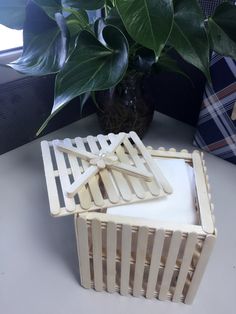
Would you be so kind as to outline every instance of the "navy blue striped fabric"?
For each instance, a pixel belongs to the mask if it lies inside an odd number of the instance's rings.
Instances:
[[[224,57],[214,54],[211,61],[211,65],[210,69],[212,78],[212,85],[206,84],[203,100],[202,107],[200,111],[199,119],[196,133],[194,139],[194,145],[195,145],[224,159],[236,164],[236,61],[235,61],[228,57]]]

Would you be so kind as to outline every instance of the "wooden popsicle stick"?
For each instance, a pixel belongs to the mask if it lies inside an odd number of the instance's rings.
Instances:
[[[76,206],[74,198],[72,198],[68,197],[66,190],[71,186],[70,182],[64,157],[62,152],[58,150],[57,146],[59,143],[59,141],[57,140],[53,140],[55,141],[52,141],[53,146],[56,160],[58,167],[59,176],[62,188],[63,197],[64,199],[66,210],[70,212],[74,211]]]
[[[172,236],[167,258],[165,265],[160,291],[158,296],[160,300],[166,300],[169,291],[170,285],[174,270],[174,268],[178,254],[181,242],[182,231],[174,231]]]
[[[206,184],[206,181],[203,168],[200,152],[196,151],[195,150],[192,154],[193,167],[194,171],[196,186],[198,197],[200,212],[201,223],[204,231],[211,234],[214,233],[214,223],[212,219],[211,206],[210,207],[209,195]]]
[[[149,182],[153,179],[153,175],[149,172],[146,170],[141,170],[129,165],[122,163],[118,162],[113,164],[107,165],[107,168],[109,168],[117,170],[122,172],[128,175],[129,175],[144,179],[145,181],[149,181]]]
[[[82,286],[86,288],[91,288],[91,274],[90,267],[89,254],[88,233],[87,223],[85,219],[82,218],[75,215],[75,229],[76,233],[77,245],[78,254],[80,271],[81,281]]]
[[[172,300],[175,302],[180,302],[182,294],[183,289],[186,281],[189,269],[191,266],[192,257],[196,247],[197,241],[197,233],[189,233],[188,236],[186,243],[183,257],[177,281],[176,286]]]
[[[89,180],[99,172],[99,168],[96,166],[90,166],[90,167],[86,169],[84,173],[70,185],[67,189],[67,193],[68,197],[74,197],[74,196],[84,185],[88,183]]]
[[[191,284],[187,292],[186,299],[185,297],[184,303],[188,304],[192,303],[196,293],[201,280],[208,262],[210,256],[215,243],[215,235],[207,235],[201,252],[200,257],[193,275],[193,277],[191,281]]]
[[[120,285],[120,291],[121,295],[127,295],[129,291],[129,287],[130,269],[131,248],[132,238],[132,229],[130,225],[122,225],[122,232],[121,259],[121,264]]]
[[[111,175],[107,169],[103,169],[105,170],[100,170],[100,172],[99,173],[103,183],[106,190],[107,195],[109,199],[112,203],[116,203],[118,202],[120,198],[118,194],[118,192],[115,188],[114,183],[111,178]],[[99,150],[95,140],[94,137],[90,136],[88,136],[87,139],[88,144],[91,150],[94,154],[99,154]],[[103,148],[101,144],[102,150]]]
[[[130,142],[128,138],[127,137],[124,141],[124,145],[128,152],[132,158],[137,168],[142,170],[146,170],[146,168],[143,163],[143,162],[140,158],[137,151]],[[156,196],[160,195],[160,187],[156,180],[151,181],[153,182],[146,182],[148,189],[152,194]]]
[[[149,230],[148,227],[140,227],[138,232],[138,236],[136,254],[135,269],[134,278],[133,291],[133,295],[137,297],[142,295],[142,288],[143,280],[144,270],[146,259],[146,255],[148,239],[148,234]]]
[[[135,177],[131,176],[127,176],[129,181],[130,181],[135,193],[137,196],[138,197],[142,199],[145,197],[145,191],[139,179]],[[116,149],[116,153],[119,158],[121,162],[128,164],[130,163],[130,160],[125,153],[124,149],[121,145]],[[110,140],[115,136],[113,133],[111,133],[107,135]]]
[[[114,170],[111,168],[112,173],[117,184],[117,186],[123,199],[127,201],[131,201],[132,199],[132,193],[130,189],[129,185],[126,179],[123,174],[115,169]],[[104,136],[100,135],[97,136],[98,140],[102,148],[103,149],[107,151],[109,148],[109,146]],[[115,154],[114,157],[116,157]],[[107,168],[109,168],[108,166]]]
[[[161,151],[159,147],[158,149],[148,149],[148,150],[151,155],[151,156],[156,157],[173,158],[180,159],[184,159],[191,162],[192,158],[191,154],[184,150],[180,151],[182,152],[177,152],[162,150]]]
[[[85,215],[87,219],[94,219],[94,218],[102,220],[104,222],[112,221],[116,223],[117,224],[127,224],[139,227],[144,226],[149,226],[149,228],[159,229],[160,228],[167,230],[171,230],[175,231],[180,230],[183,232],[195,232],[202,237],[205,237],[206,233],[203,231],[201,225],[181,224],[179,223],[177,224],[173,222],[164,222],[162,221],[149,219],[132,217],[107,214],[100,213],[96,212],[87,212],[82,214],[84,217]]]
[[[98,206],[103,206],[104,202],[104,200],[101,191],[99,187],[98,178],[98,176],[95,176],[88,181],[88,186],[90,190],[94,203]],[[82,139],[78,137],[76,139],[75,137],[75,142],[79,150],[84,151],[85,151],[85,147]],[[89,165],[90,164],[86,161],[82,159],[81,161],[82,167],[83,165],[84,170],[88,169]]]
[[[85,160],[89,161],[90,159],[97,158],[97,156],[86,151],[80,151],[76,148],[72,146],[71,146],[64,142],[64,144],[61,143],[57,145],[58,151],[59,149],[62,153],[63,152],[70,154],[74,154],[73,155]]]
[[[126,136],[126,134],[124,133],[119,133],[114,139],[114,141],[110,144],[112,145],[108,145],[107,151],[108,153],[112,153],[115,152],[115,151],[119,145],[123,142]]]
[[[165,235],[165,230],[161,229],[155,231],[155,233],[152,251],[150,267],[150,271],[149,272],[147,285],[146,296],[148,298],[153,298],[156,292],[156,287],[158,275],[160,267],[162,251],[164,243]]]
[[[150,168],[154,171],[154,175],[158,183],[159,182],[160,182],[165,192],[169,194],[173,192],[173,190],[171,186],[165,177],[162,173],[160,169],[152,158],[150,154],[140,139],[135,132],[134,133],[133,131],[129,133],[131,137],[144,157],[148,164]]]
[[[98,220],[94,219],[91,224],[92,230],[92,242],[93,258],[94,278],[94,286],[96,291],[102,291],[103,289],[103,277],[102,256],[102,233],[101,222]]]
[[[117,239],[117,235],[116,224],[113,222],[109,221],[107,224],[107,236],[106,240],[107,248],[107,291],[111,293],[115,292],[116,278],[116,253]]]
[[[57,187],[56,183],[55,178],[53,175],[53,167],[49,144],[47,141],[42,141],[41,143],[42,155],[44,163],[45,175],[48,191],[48,195],[51,213],[52,215],[56,215],[60,214],[60,203],[58,195]]]
[[[84,209],[89,209],[91,205],[91,197],[89,191],[86,186],[83,186],[78,192],[80,202],[80,206]],[[79,165],[77,159],[74,155],[69,153],[68,156],[72,172],[74,179],[75,180],[82,175],[81,174],[81,173]],[[72,146],[71,140],[67,138],[67,139],[64,140],[65,145],[69,146],[68,147]]]

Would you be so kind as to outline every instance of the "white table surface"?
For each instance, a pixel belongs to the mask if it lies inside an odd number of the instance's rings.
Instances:
[[[0,314],[45,314],[136,313],[161,313],[176,314],[180,313],[203,314],[236,314],[236,166],[211,155],[205,155],[212,191],[212,198],[215,205],[216,224],[218,231],[217,242],[193,305],[186,305],[132,297],[122,297],[118,293],[112,294],[83,289],[79,284],[78,268],[76,247],[72,216],[60,218],[52,218],[49,213],[49,208],[41,155],[40,139],[0,156]],[[154,120],[150,129],[143,140],[146,145],[171,147],[179,149],[186,148],[193,151],[192,140],[194,129],[185,124],[160,114],[155,114]],[[55,132],[45,136],[46,139],[93,135],[101,133],[96,117],[93,115]]]

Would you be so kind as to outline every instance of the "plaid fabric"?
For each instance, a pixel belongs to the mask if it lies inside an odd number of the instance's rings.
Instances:
[[[202,107],[200,112],[198,125],[194,140],[194,145],[214,154],[235,164],[236,164],[236,120],[232,120],[235,114],[236,92],[236,61],[234,61],[228,57],[222,57],[216,54],[214,54],[211,61],[211,67],[210,67],[212,79],[212,85],[206,84]]]
[[[203,11],[206,17],[207,17],[211,15],[212,15],[215,10],[216,7],[225,0],[198,0],[199,3],[202,8]],[[232,2],[234,1],[230,1],[228,2]]]

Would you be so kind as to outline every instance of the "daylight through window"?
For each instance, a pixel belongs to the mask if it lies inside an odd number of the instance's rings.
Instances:
[[[23,45],[23,34],[22,30],[17,30],[8,28],[0,24],[0,51],[2,51],[19,47],[22,47]]]

